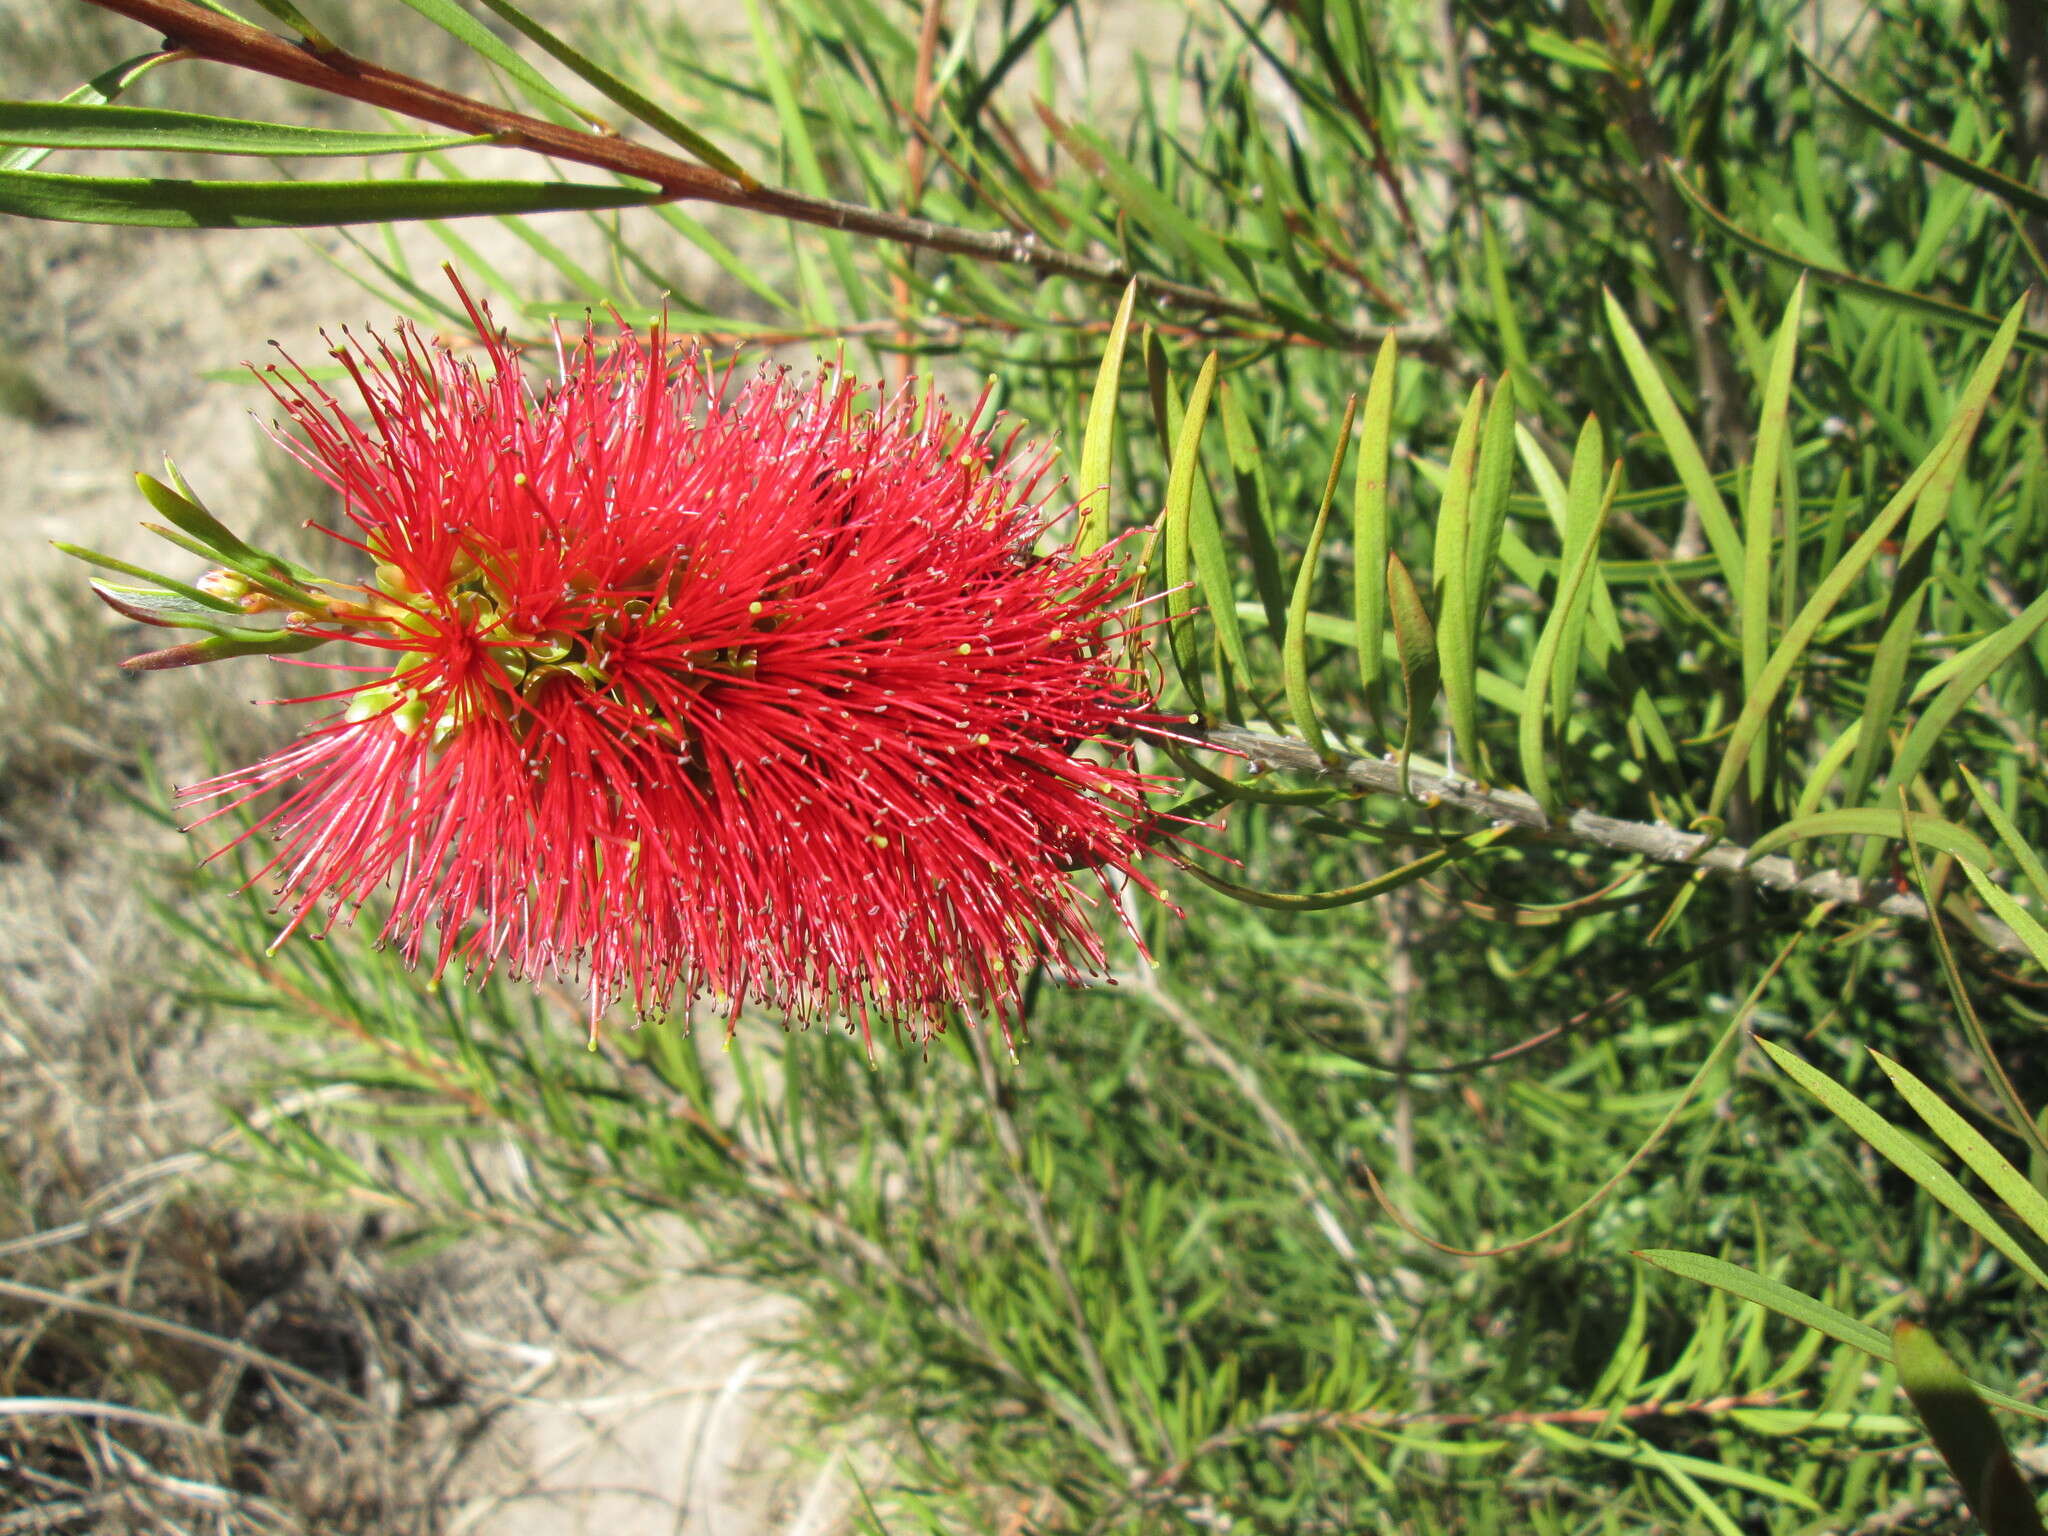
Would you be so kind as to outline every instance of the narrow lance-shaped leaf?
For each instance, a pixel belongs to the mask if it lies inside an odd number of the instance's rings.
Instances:
[[[1988,847],[1974,833],[1932,814],[1920,812],[1907,813],[1876,807],[1835,809],[1784,822],[1757,838],[1748,849],[1748,863],[1797,841],[1828,836],[1877,836],[1903,842],[1910,836],[1982,868],[1992,868],[1995,862]]]
[[[1772,593],[1771,560],[1774,533],[1773,515],[1789,412],[1789,396],[1796,357],[1804,288],[1802,276],[1788,302],[1771,351],[1743,515],[1742,541],[1744,568],[1739,615],[1739,626],[1745,694],[1758,688],[1768,658]],[[1753,754],[1750,761],[1750,793],[1759,796],[1763,793],[1766,764],[1762,754]]]
[[[1365,401],[1353,504],[1355,652],[1367,704],[1377,723],[1380,709],[1382,646],[1388,615],[1387,563],[1389,552],[1388,490],[1391,443],[1391,419],[1398,358],[1396,341],[1390,333],[1383,342],[1372,371]]]
[[[136,483],[151,507],[188,535],[225,558],[251,564],[263,563],[259,552],[236,535],[194,499],[145,473],[135,475]],[[165,464],[167,473],[178,479],[176,468],[167,457]]]
[[[1309,681],[1306,650],[1308,617],[1323,539],[1340,479],[1358,405],[1357,395],[1348,396],[1326,481],[1294,584],[1283,648],[1283,669],[1285,686],[1294,723],[1304,740],[1320,754],[1329,751]]]
[[[1864,726],[1843,793],[1844,803],[1859,804],[1868,789],[1881,748],[1890,742],[1899,715],[1898,703],[1912,651],[1920,636],[1920,621],[1932,565],[1934,537],[1944,523],[1968,456],[1958,451],[1947,458],[1917,500],[1906,525],[1889,599],[1886,625],[1872,658],[1861,718]],[[1945,693],[1923,717],[1936,716],[1938,721],[1921,740],[1929,747],[1950,716],[1962,699]],[[1876,844],[1868,844],[1857,865],[1857,877],[1870,880],[1876,873],[1881,851]],[[1957,667],[1957,674],[1976,668],[1982,655],[1997,650],[2002,641],[1996,636]],[[1910,760],[1901,754],[1886,785],[1888,791],[1917,772],[1917,763],[1902,776],[1896,765]]]
[[[1993,195],[2007,205],[2035,217],[2048,217],[2048,197],[2029,185],[1955,153],[1944,144],[1907,126],[1855,91],[1819,63],[1795,37],[1791,44],[1803,64],[1812,72],[1861,119],[1921,159]]]
[[[1219,384],[1217,402],[1226,450],[1236,488],[1236,503],[1242,519],[1253,577],[1269,635],[1277,637],[1285,633],[1287,597],[1270,515],[1271,499],[1260,448],[1245,413],[1240,392],[1226,379]]]
[[[331,157],[423,152],[490,142],[492,135],[411,134],[324,129],[167,110],[88,103],[0,101],[0,144],[67,149],[93,149],[207,153],[272,157]]]
[[[1469,568],[1474,471],[1485,402],[1484,381],[1474,384],[1453,448],[1438,515],[1431,575],[1436,597],[1435,636],[1441,685],[1458,757],[1467,772],[1477,777],[1483,770],[1478,755],[1475,679],[1476,659]]]
[[[1556,661],[1567,632],[1583,625],[1600,538],[1619,480],[1618,465],[1590,527],[1563,576],[1531,661],[1527,689],[1519,720],[1519,748],[1524,784],[1549,817],[1561,815],[1563,808],[1551,779],[1543,738],[1547,703],[1552,687],[1570,687],[1576,678],[1557,676]],[[1573,479],[1575,486],[1581,481],[1583,468],[1590,463],[1596,474],[1602,447],[1597,423],[1590,417],[1574,462]],[[1563,736],[1560,727],[1557,744],[1562,748]]]
[[[1987,875],[1970,865],[1963,864],[1963,872],[1996,915],[2011,928],[2038,965],[2048,970],[2048,929],[2012,896],[1993,883]]]
[[[1405,714],[1400,752],[1400,791],[1405,797],[1410,793],[1409,768],[1411,754],[1424,737],[1438,691],[1436,639],[1424,597],[1397,554],[1388,553],[1386,572],[1389,606],[1405,697]]]
[[[529,62],[454,0],[402,0],[409,8],[441,28],[519,84],[531,103],[556,122],[572,122],[605,129],[602,121],[573,102],[536,70]]]
[[[1976,1174],[2038,1241],[2048,1245],[2048,1198],[2035,1188],[2024,1173],[1998,1152],[1975,1127],[1923,1082],[1893,1060],[1872,1049],[1868,1053],[1927,1127]],[[1966,864],[1965,873],[1981,880]]]
[[[1749,691],[1728,742],[1706,808],[1706,815],[1718,817],[1785,685],[1819,628],[1952,453],[1964,452],[1975,433],[1996,378],[2010,352],[2025,302],[2015,305],[1966,386],[1960,407],[1940,441],[1817,587],[1770,656],[1756,687]]]
[[[1991,794],[1966,765],[1959,765],[1959,769],[1979,809],[1991,823],[2002,845],[2014,860],[2038,902],[2048,907],[2048,868],[2028,841],[2022,836],[1998,799]],[[2048,1233],[2043,1233],[2044,1241],[2048,1241]]]
[[[1174,448],[1162,517],[1166,587],[1176,608],[1169,623],[1170,646],[1184,681],[1199,710],[1203,708],[1200,678],[1199,641],[1190,615],[1195,603],[1191,593],[1191,509],[1200,468],[1200,441],[1217,375],[1218,357],[1213,351],[1206,360],[1189,395]]]
[[[1088,408],[1079,469],[1079,487],[1083,494],[1074,552],[1084,559],[1104,544],[1109,526],[1111,469],[1118,410],[1119,388],[1127,336],[1138,288],[1135,278],[1127,287],[1115,316]]]
[[[53,541],[52,546],[61,553],[95,566],[138,578],[207,610],[242,617],[244,612],[238,605],[165,575],[98,552],[65,542]]]
[[[1891,1358],[1891,1343],[1881,1331],[1785,1284],[1718,1258],[1689,1252],[1653,1249],[1637,1251],[1635,1257],[1673,1274],[1721,1289],[1740,1299],[1750,1301],[1887,1363]]]
[[[1738,601],[1742,600],[1743,570],[1741,540],[1702,453],[1654,361],[1613,294],[1603,292],[1607,320],[1638,393],[1694,507],[1725,582]]]
[[[60,104],[72,106],[99,106],[114,100],[140,79],[155,69],[186,56],[175,50],[160,50],[130,58],[103,71],[64,96]],[[53,151],[43,146],[23,146],[0,154],[0,171],[28,171],[40,164]]]
[[[255,181],[181,181],[157,179],[87,177],[38,172],[0,171],[0,213],[66,222],[170,228],[324,227],[350,224],[639,206],[669,195],[660,191],[566,182],[403,180],[291,182]]]
[[[338,46],[327,33],[313,24],[292,0],[255,0],[256,4],[298,32],[311,51],[320,54],[332,54],[339,51]]]
[[[1893,1329],[1893,1352],[1902,1387],[1960,1485],[1966,1502],[1988,1536],[2040,1536],[2044,1529],[2032,1496],[2014,1464],[1994,1419],[1966,1376],[1959,1371],[1926,1328],[1903,1319]]]
[[[486,7],[639,121],[656,130],[707,165],[752,190],[760,183],[702,134],[689,127],[611,71],[576,49],[507,0],[480,0]]]
[[[1565,494],[1565,513],[1562,527],[1564,564],[1560,572],[1560,589],[1565,575],[1590,551],[1594,563],[1585,582],[1589,597],[1596,600],[1606,596],[1596,568],[1600,538],[1619,486],[1619,464],[1610,472],[1605,459],[1604,436],[1596,416],[1588,416],[1576,444]],[[1564,740],[1579,675],[1580,652],[1584,643],[1589,606],[1565,615],[1549,685],[1551,692],[1551,729],[1560,745]],[[1617,637],[1619,620],[1615,615]]]
[[[1990,1040],[1963,977],[1944,924],[1937,921],[1928,926],[1947,990],[1962,1024],[1962,1034],[2008,1116],[2011,1128],[2026,1139],[2037,1156],[2048,1159],[2048,1137],[2030,1107],[2025,1103]],[[1940,891],[1930,878],[1919,845],[1920,839],[1912,817],[1904,817],[1904,850],[1912,881],[1930,914],[1940,907]],[[1903,789],[1899,793],[1902,809],[1908,797]]]
[[[1954,720],[1988,681],[2034,638],[2048,619],[2048,592],[2044,592],[1994,635],[1969,665],[1953,676],[1921,714],[1901,744],[1886,779],[1885,791],[1888,795],[1917,775]]]
[[[1206,475],[1197,475],[1190,509],[1189,536],[1195,574],[1222,654],[1243,687],[1251,687],[1253,675],[1235,600],[1236,562],[1225,545],[1217,509]],[[1217,395],[1224,393],[1219,383]]]
[[[1875,301],[1890,308],[1932,319],[1958,329],[1994,334],[2000,325],[1994,316],[1921,292],[1895,288],[1812,259],[1765,240],[1739,226],[1707,200],[1679,174],[1669,175],[1671,184],[1702,219],[1730,239],[1773,262],[1812,277],[1816,282]],[[2023,328],[2017,332],[2017,343],[2030,350],[2048,350],[2048,333]]]
[[[1468,521],[1466,576],[1468,627],[1476,651],[1491,591],[1506,522],[1515,461],[1514,385],[1511,378],[1503,375],[1494,393],[1483,426]]]
[[[2004,1257],[2037,1286],[2048,1290],[2048,1274],[1976,1197],[1911,1138],[1849,1092],[1841,1084],[1776,1043],[1760,1039],[1755,1043],[1781,1071],[1852,1129],[1863,1140]]]
[[[159,627],[201,629],[211,633],[221,633],[246,626],[226,624],[223,610],[202,604],[179,593],[159,588],[130,586],[89,578],[88,586],[109,608],[136,622]]]
[[[1522,829],[1512,827],[1489,827],[1465,836],[1360,884],[1336,890],[1304,893],[1268,892],[1244,886],[1189,864],[1186,871],[1211,888],[1240,902],[1269,910],[1304,912],[1332,910],[1377,898],[1416,881],[1449,864],[1466,859]]]
[[[310,650],[331,642],[328,636],[277,629],[216,632],[203,639],[127,658],[120,664],[126,669],[137,671],[167,670],[253,656],[290,654]]]

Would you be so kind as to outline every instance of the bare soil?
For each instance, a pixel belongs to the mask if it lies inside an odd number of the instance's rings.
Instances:
[[[259,392],[201,376],[262,355],[270,339],[317,358],[320,326],[391,319],[329,261],[341,238],[270,231],[195,234],[0,222],[0,668],[0,1399],[0,1536],[15,1532],[429,1532],[474,1536],[824,1533],[844,1528],[852,1487],[834,1450],[788,1445],[787,1380],[765,1340],[792,1324],[791,1304],[735,1282],[693,1274],[688,1247],[662,1233],[625,1248],[542,1254],[479,1240],[409,1268],[390,1264],[378,1222],[359,1214],[228,1206],[206,1150],[230,1144],[226,1105],[257,1113],[276,1047],[179,1008],[166,981],[175,954],[148,908],[192,847],[144,808],[159,781],[195,777],[208,740],[229,758],[278,744],[290,722],[246,704],[278,687],[265,662],[136,678],[113,665],[140,637],[85,598],[82,569],[49,547],[55,539],[162,563],[131,478],[169,452],[214,509],[235,522],[264,517],[288,472],[251,417]],[[150,39],[82,5],[0,0],[0,80],[9,95],[52,95]],[[173,81],[146,100],[312,122],[326,107],[217,75]],[[474,225],[465,230],[545,295],[547,279],[516,243]],[[186,1434],[108,1416],[109,1406],[198,1426]]]

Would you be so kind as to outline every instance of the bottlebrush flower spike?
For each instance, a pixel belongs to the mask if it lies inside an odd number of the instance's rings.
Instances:
[[[1134,669],[1129,585],[1108,554],[1034,556],[1044,458],[1013,458],[979,421],[909,397],[861,412],[854,384],[831,372],[805,384],[772,370],[738,383],[656,331],[557,343],[560,379],[539,392],[474,305],[482,367],[401,327],[395,342],[337,348],[368,411],[365,426],[304,374],[264,371],[291,424],[279,437],[345,499],[347,534],[375,575],[360,588],[329,583],[328,619],[292,614],[292,629],[359,641],[389,656],[374,679],[324,696],[338,707],[284,751],[185,792],[235,805],[283,791],[256,824],[277,849],[266,869],[296,927],[346,920],[388,890],[383,933],[416,962],[557,977],[587,988],[594,1017],[626,994],[645,1011],[705,995],[782,1010],[793,1019],[877,1017],[928,1037],[951,1004],[992,1008],[1006,1029],[1021,981],[1036,964],[1100,974],[1106,954],[1072,872],[1157,891],[1137,866],[1154,782],[1132,766],[1130,734],[1156,726],[1144,678]]]

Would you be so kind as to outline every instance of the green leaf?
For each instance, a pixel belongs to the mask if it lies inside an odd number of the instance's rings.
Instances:
[[[633,117],[667,137],[709,167],[751,189],[760,184],[707,138],[688,126],[605,67],[573,47],[507,0],[481,0],[482,4]]]
[[[1209,619],[1226,661],[1235,669],[1240,683],[1249,688],[1254,677],[1236,609],[1234,581],[1236,564],[1225,546],[1216,507],[1205,476],[1197,476],[1188,532],[1194,567]],[[1218,398],[1225,393],[1219,385]]]
[[[1958,409],[1938,443],[1821,582],[1783,636],[1753,688],[1748,691],[1722,759],[1705,811],[1708,816],[1719,816],[1783,688],[1819,628],[1952,454],[1965,452],[1974,435],[1999,372],[2011,350],[2025,301],[2014,306],[1968,382]]]
[[[1802,276],[1788,302],[1772,348],[1743,513],[1744,574],[1739,605],[1739,625],[1745,693],[1759,687],[1769,651],[1772,580],[1773,517],[1786,432],[1791,382],[1796,358],[1804,285]],[[1750,785],[1753,796],[1763,793],[1764,759],[1752,755]]]
[[[1238,267],[1223,240],[1188,215],[1175,200],[1163,193],[1152,179],[1111,146],[1107,139],[1087,126],[1047,117],[1047,125],[1068,151],[1101,178],[1125,216],[1135,221],[1209,278],[1236,274]]]
[[[749,29],[781,135],[781,149],[795,171],[802,190],[819,197],[829,196],[831,190],[784,49],[777,47],[761,0],[745,0]],[[841,293],[858,309],[867,290],[853,257],[851,242],[841,230],[826,230],[822,238]],[[805,297],[806,313],[814,313],[834,327],[842,323],[839,306],[816,278],[811,257],[812,246],[807,242],[796,245],[800,288]],[[968,264],[963,270],[973,274],[973,264]]]
[[[2041,1536],[2043,1528],[2035,1503],[2012,1460],[1997,1425],[1967,1377],[1958,1370],[1927,1329],[1903,1319],[1893,1327],[1893,1349],[1901,1385],[1962,1488],[1963,1495],[1988,1536]]]
[[[2026,880],[2037,902],[2048,904],[2048,871],[2033,848],[2020,833],[1997,799],[1988,792],[1967,766],[1958,766],[1978,806],[1999,836],[2001,844],[2012,857]]]
[[[1955,153],[1940,141],[1916,132],[1855,91],[1820,64],[1795,37],[1790,44],[1801,62],[1864,121],[1918,157],[1997,197],[2001,202],[2035,217],[2048,217],[2048,197],[2032,187]]]
[[[1516,29],[1515,41],[1527,46],[1535,54],[1579,71],[1612,74],[1616,72],[1614,63],[1607,50],[1595,42],[1568,37],[1551,29],[1539,26],[1524,26]]]
[[[37,172],[0,171],[0,213],[65,222],[188,229],[220,228],[317,227],[402,220],[631,207],[659,201],[668,193],[575,183],[415,180],[288,182],[250,181],[193,181],[89,177]]]
[[[75,106],[96,106],[104,104],[123,94],[128,87],[154,69],[185,56],[169,50],[134,56],[100,73],[62,98],[61,104]],[[52,153],[49,149],[38,146],[17,148],[0,156],[0,171],[30,171]]]
[[[135,587],[89,578],[88,586],[108,607],[137,622],[163,627],[193,627],[217,633],[222,631],[222,611],[178,593],[154,587]]]
[[[1920,715],[1902,743],[1885,781],[1887,791],[1910,782],[1918,773],[1946,731],[1983,685],[2029,642],[2048,620],[2048,592],[2044,592],[1977,650],[1972,663],[1953,676]]]
[[[1832,809],[1788,821],[1764,833],[1749,846],[1747,863],[1794,842],[1828,836],[1877,836],[1903,842],[1908,835],[1937,849],[1988,870],[1996,863],[1988,847],[1972,833],[1931,813],[1908,813],[1876,807]]]
[[[1930,1196],[2008,1260],[2037,1287],[2048,1290],[2048,1273],[1964,1186],[1911,1139],[1829,1077],[1783,1047],[1759,1038],[1755,1044],[1786,1074]]]
[[[1906,1068],[1872,1048],[1868,1053],[1931,1132],[1963,1162],[2040,1242],[2048,1244],[2048,1200],[2018,1168],[2005,1158],[1965,1119]],[[1972,867],[1964,864],[1965,873],[1979,879]]]
[[[1383,636],[1387,626],[1389,531],[1388,497],[1392,410],[1398,358],[1396,340],[1390,333],[1383,342],[1370,376],[1363,412],[1362,431],[1353,502],[1355,648],[1362,686],[1374,720],[1378,721]]]
[[[1409,793],[1408,769],[1411,755],[1424,736],[1438,690],[1436,638],[1424,599],[1398,555],[1387,554],[1387,589],[1396,649],[1402,673],[1406,709],[1400,753],[1400,791],[1405,798]]]
[[[1200,470],[1200,441],[1219,367],[1218,355],[1212,352],[1207,358],[1189,395],[1174,448],[1162,517],[1164,541],[1165,584],[1178,607],[1168,625],[1170,646],[1197,707],[1201,709],[1198,645],[1190,611],[1194,605],[1185,590],[1190,586],[1192,505]]]
[[[260,7],[298,32],[314,52],[322,55],[337,53],[339,49],[330,36],[315,26],[291,0],[254,0]]]
[[[1468,519],[1466,578],[1468,625],[1476,652],[1500,554],[1515,463],[1515,395],[1512,377],[1503,376],[1494,392],[1483,426]]]
[[[1550,777],[1544,746],[1545,710],[1552,690],[1569,688],[1574,678],[1558,675],[1557,661],[1567,633],[1583,627],[1600,539],[1619,479],[1617,470],[1588,527],[1578,536],[1576,552],[1561,582],[1530,663],[1524,703],[1519,718],[1519,751],[1525,786],[1550,818],[1558,817],[1564,810]],[[1574,458],[1571,494],[1578,496],[1582,486],[1598,473],[1603,450],[1597,419],[1589,417]]]
[[[97,149],[191,152],[278,157],[367,155],[422,152],[492,142],[492,135],[431,135],[333,130],[136,107],[0,100],[0,144],[66,149]]]
[[[1306,648],[1308,619],[1321,548],[1359,405],[1355,394],[1348,397],[1322,495],[1293,587],[1282,651],[1285,687],[1294,723],[1304,740],[1321,755],[1329,751],[1308,675]]]
[[[1742,599],[1743,569],[1741,541],[1715,481],[1694,438],[1655,363],[1612,293],[1602,290],[1606,316],[1626,366],[1667,453],[1698,514],[1723,579],[1739,603]]]
[[[187,534],[225,559],[275,567],[275,562],[267,561],[260,553],[236,535],[194,499],[143,472],[135,476],[138,487],[151,507]],[[166,472],[177,478],[176,467],[166,458]]]
[[[1113,322],[1088,409],[1082,446],[1078,482],[1083,494],[1075,543],[1075,555],[1084,558],[1094,553],[1106,540],[1109,522],[1111,466],[1118,411],[1119,386],[1128,330],[1139,286],[1135,279],[1127,286]]]
[[[1983,899],[2018,937],[2038,964],[2048,970],[2048,930],[2012,896],[1991,882],[1989,878],[1968,864],[1961,867]]]
[[[1770,260],[1824,284],[1907,313],[1925,316],[1960,330],[1996,334],[2001,328],[1997,317],[1919,292],[1895,288],[1807,258],[1773,244],[1741,228],[1711,204],[1681,176],[1672,171],[1668,179],[1697,213],[1724,236]],[[2032,351],[2048,350],[2048,333],[2016,328],[2016,344]]]
[[[401,0],[407,6],[442,29],[515,80],[537,106],[563,109],[550,115],[569,118],[585,124],[603,127],[600,121],[564,95],[521,56],[453,0]]]
[[[1237,504],[1243,520],[1252,572],[1268,630],[1273,635],[1284,635],[1288,602],[1269,511],[1271,501],[1261,451],[1244,411],[1240,395],[1227,380],[1219,384],[1218,403],[1226,449],[1237,491]]]
[[[1788,1286],[1721,1259],[1682,1251],[1649,1249],[1635,1252],[1634,1257],[1681,1277],[1721,1289],[1888,1363],[1891,1357],[1890,1341],[1878,1330]]]
[[[126,658],[120,665],[131,671],[169,670],[239,658],[300,653],[330,643],[330,637],[281,629],[216,630],[206,638]]]
[[[238,605],[162,574],[98,552],[65,542],[52,541],[52,547],[66,555],[95,566],[138,578],[204,609],[241,618],[246,616]]]
[[[1574,449],[1569,482],[1565,485],[1562,522],[1563,560],[1559,590],[1561,599],[1563,581],[1582,559],[1592,559],[1586,585],[1595,610],[1604,612],[1614,627],[1609,649],[1618,653],[1623,647],[1618,618],[1598,574],[1598,551],[1604,526],[1621,484],[1618,464],[1610,471],[1606,463],[1604,437],[1596,417],[1589,415]],[[1579,655],[1584,641],[1586,608],[1566,613],[1549,684],[1552,696],[1551,730],[1562,745],[1579,674]]]
[[[1512,827],[1490,827],[1458,839],[1426,855],[1359,884],[1341,889],[1306,893],[1267,892],[1244,886],[1189,864],[1182,868],[1212,889],[1241,902],[1269,910],[1297,912],[1324,911],[1371,900],[1409,884],[1446,865],[1470,857],[1520,829]]]
[[[1474,473],[1485,403],[1484,381],[1474,384],[1454,444],[1437,520],[1431,575],[1436,597],[1435,634],[1440,679],[1458,757],[1474,778],[1483,772],[1478,750],[1475,683],[1476,655],[1473,605],[1475,596],[1469,582]]]

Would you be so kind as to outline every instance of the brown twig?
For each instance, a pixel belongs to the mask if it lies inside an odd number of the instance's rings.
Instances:
[[[1620,1406],[1555,1410],[1516,1410],[1488,1413],[1303,1410],[1280,1412],[1212,1435],[1197,1445],[1186,1458],[1154,1474],[1160,1484],[1179,1480],[1202,1458],[1248,1440],[1342,1430],[1381,1432],[1412,1428],[1504,1428],[1538,1426],[1601,1425],[1617,1421],[1636,1422],[1654,1418],[1709,1417],[1737,1410],[1784,1406],[1793,1399],[1769,1390],[1678,1402],[1655,1401]]]
[[[1594,0],[1605,28],[1607,45],[1621,65],[1604,78],[1622,128],[1636,156],[1633,174],[1649,223],[1654,246],[1692,344],[1701,415],[1702,446],[1710,460],[1724,451],[1742,451],[1742,431],[1736,419],[1739,390],[1734,359],[1715,321],[1721,300],[1707,267],[1699,257],[1687,208],[1673,185],[1670,163],[1677,152],[1670,126],[1658,106],[1647,74],[1650,64],[1645,50],[1638,46],[1624,11],[1611,0]],[[1704,546],[1700,510],[1688,501],[1683,528],[1675,549],[1682,555],[1698,554]]]
[[[944,0],[923,0],[904,171],[904,183],[901,210],[906,216],[915,214],[921,199],[927,171],[927,137],[932,104],[935,59],[944,16]],[[895,385],[899,390],[908,384],[910,372],[908,346],[911,339],[911,290],[907,273],[899,271],[892,278],[892,304],[900,323],[903,351],[898,353]]]
[[[1783,855],[1752,856],[1746,847],[1666,825],[1626,821],[1581,808],[1555,820],[1528,794],[1410,767],[1405,798],[1431,809],[1447,808],[1527,830],[1531,836],[1555,843],[1596,847],[1662,864],[1707,870],[1757,886],[1823,902],[1925,921],[1931,914],[1922,898],[1884,881],[1863,881],[1846,872],[1807,869]],[[1376,793],[1403,795],[1401,766],[1397,762],[1335,754],[1324,757],[1303,741],[1218,726],[1199,733],[1206,745],[1245,759],[1251,766],[1337,781]],[[2025,954],[2020,938],[1996,920],[1973,914],[1970,925],[1976,937],[1996,950]]]
[[[1227,1078],[1258,1117],[1287,1162],[1291,1181],[1325,1239],[1350,1271],[1355,1288],[1371,1312],[1373,1325],[1383,1344],[1398,1347],[1402,1333],[1356,1241],[1336,1212],[1350,1205],[1325,1172],[1323,1164],[1295,1127],[1266,1093],[1253,1069],[1208,1032],[1190,1010],[1163,987],[1150,966],[1140,966],[1133,990],[1168,1018],[1217,1071]]]
[[[1123,260],[1055,249],[1030,232],[971,230],[882,209],[734,179],[704,166],[620,136],[565,127],[456,93],[339,50],[315,51],[186,0],[85,0],[154,28],[172,45],[205,60],[239,67],[469,134],[488,134],[500,146],[518,148],[652,183],[673,200],[693,199],[971,259],[1022,266],[1039,273],[1120,289],[1136,279],[1142,294],[1155,303],[1255,321],[1271,321],[1260,304],[1147,273],[1134,273]],[[1347,350],[1375,351],[1389,333],[1421,349],[1440,339],[1441,329],[1432,325],[1350,327],[1331,323],[1330,336]]]
[[[1018,1198],[1035,1240],[1072,1322],[1077,1349],[1097,1414],[1108,1439],[1111,1457],[1128,1473],[1135,1472],[1139,1463],[1129,1432],[1094,1337],[1094,1333],[1065,1258],[1041,1192],[1032,1173],[1024,1142],[1005,1101],[1006,1088],[998,1076],[988,1028],[979,1026],[966,1031],[979,1069],[991,1124],[1013,1177]]]

